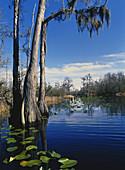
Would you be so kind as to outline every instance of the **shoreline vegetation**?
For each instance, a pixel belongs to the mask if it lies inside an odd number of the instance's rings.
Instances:
[[[46,96],[45,101],[46,99],[46,103],[49,105],[50,104],[55,104],[65,100],[70,100],[74,99],[75,96],[71,95],[65,95],[64,97],[58,96],[60,97],[54,96]],[[9,104],[2,102],[4,101],[0,101],[0,118],[2,118],[6,117],[10,115],[10,109],[11,111],[10,105],[7,105]],[[121,96],[125,96],[125,92],[123,93],[116,93],[115,97],[116,96],[119,96],[117,97]],[[38,98],[35,99],[38,100]]]

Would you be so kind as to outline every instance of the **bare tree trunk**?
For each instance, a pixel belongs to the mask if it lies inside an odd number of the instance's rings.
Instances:
[[[39,97],[39,101],[38,99],[39,103],[39,108],[42,114],[47,114],[48,112],[48,108],[45,102],[45,64],[46,48],[46,30],[47,24],[43,22],[42,26],[41,35],[41,40],[40,55],[40,82]]]
[[[42,23],[43,19],[44,21],[45,5],[45,0],[39,0],[39,5],[36,22],[35,23],[35,28],[33,37],[31,53],[31,57],[28,71],[27,72],[27,73],[24,84],[24,93],[22,105],[22,123],[24,124],[28,122],[30,122],[28,123],[34,122],[38,119],[40,122],[41,118],[41,114],[38,107],[36,103],[36,92],[37,78],[36,74],[37,68],[37,62],[38,54],[39,42],[40,34]]]
[[[27,69],[28,71],[29,61],[30,49],[31,37],[34,24],[34,17],[35,13],[36,3],[33,10],[32,23],[32,24],[29,37],[28,49],[27,54]]]
[[[20,118],[20,114],[19,113],[21,105],[21,97],[20,82],[20,78],[19,61],[19,4],[20,0],[14,0],[14,20],[13,37],[13,110],[12,117],[15,119]]]

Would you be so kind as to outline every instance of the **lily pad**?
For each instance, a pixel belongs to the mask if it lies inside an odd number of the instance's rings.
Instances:
[[[68,158],[62,158],[57,161],[61,163],[63,164],[65,164],[63,163],[69,160]]]
[[[32,160],[28,161],[24,161],[20,162],[20,165],[24,167],[26,166],[31,167],[35,165],[40,166],[41,165],[41,161],[39,160]]]
[[[8,164],[9,163],[7,158],[6,157],[3,161],[3,163]]]
[[[29,154],[26,155],[27,150],[26,152],[26,150],[20,153],[20,154],[15,156],[16,161],[17,160],[21,160],[26,159],[32,156]]]
[[[21,164],[20,165],[24,167],[27,165],[28,161],[23,161],[19,163]]]
[[[36,138],[34,137],[28,137],[24,140],[34,140]]]
[[[30,130],[35,129],[34,127],[31,127],[29,128]]]
[[[15,138],[8,138],[6,139],[8,144],[12,143],[16,143],[17,141],[16,142]]]
[[[22,129],[17,129],[14,131],[18,132],[22,131]]]
[[[26,132],[27,132],[27,130],[23,130],[18,133],[23,134]]]
[[[9,135],[15,135],[16,136],[20,134],[20,132],[11,132],[13,131],[9,132]]]
[[[67,168],[75,166],[77,163],[77,161],[75,160],[68,160],[64,162],[63,165],[59,168]]]
[[[40,159],[42,162],[47,163],[49,162],[50,158],[46,156],[41,156]]]
[[[60,154],[55,152],[56,151],[52,151],[52,153],[50,153],[52,157],[56,158],[60,158],[62,156]]]
[[[11,147],[7,148],[7,150],[8,152],[12,152],[18,149],[18,147],[16,145],[15,147]]]
[[[7,138],[7,136],[3,136],[0,138]]]
[[[21,141],[23,142],[19,142],[24,145],[27,144],[32,143],[32,141]]]
[[[30,145],[26,147],[27,152],[28,151],[33,149],[37,149],[38,147],[34,145]]]
[[[37,132],[39,131],[35,129],[33,130],[31,131],[33,132]]]
[[[38,155],[43,154],[41,155],[46,155],[46,151],[41,151],[37,152],[37,154]]]

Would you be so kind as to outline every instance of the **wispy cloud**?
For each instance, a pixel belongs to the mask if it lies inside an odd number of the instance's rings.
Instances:
[[[119,53],[110,54],[104,55],[100,57],[107,58],[125,58],[125,52],[123,52]]]
[[[77,63],[61,64],[63,65],[59,67],[55,67],[51,68],[47,67],[45,68],[46,76],[46,82],[50,82],[53,86],[57,80],[59,82],[61,84],[66,76],[69,76],[73,81],[75,88],[79,88],[81,85],[81,78],[90,73],[93,79],[93,80],[97,80],[101,77],[102,77],[109,72],[112,73],[116,73],[119,71],[125,72],[125,66],[124,68],[125,60],[125,53],[121,53],[117,54],[114,54],[104,55],[104,57],[102,61],[101,55],[100,60],[94,62],[82,63]],[[1,79],[5,79],[6,78],[6,74],[4,69],[1,75]],[[11,80],[12,78],[12,69],[10,72],[8,69],[8,78],[9,76]],[[39,77],[40,69],[39,67],[37,70],[38,77]],[[115,61],[114,59],[113,62],[111,57],[115,57]],[[108,58],[108,62],[107,60]]]
[[[52,83],[52,84],[56,81],[62,82],[64,79],[64,77],[69,76],[73,81],[75,87],[78,88],[81,86],[81,78],[90,73],[93,79],[93,80],[97,80],[101,77],[102,77],[109,72],[112,73],[116,73],[119,71],[125,72],[125,68],[123,64],[125,63],[125,52],[121,53],[120,53],[105,55],[101,56],[99,61],[84,63],[74,63],[64,64],[58,68],[54,67],[52,68],[46,67],[46,81],[48,81]],[[112,61],[113,56],[116,59]],[[103,61],[102,59],[103,56]],[[108,58],[108,62],[107,60]]]

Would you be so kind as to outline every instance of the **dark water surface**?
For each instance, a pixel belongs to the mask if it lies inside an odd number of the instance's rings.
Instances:
[[[56,111],[59,113],[57,115],[51,114],[50,118],[49,118],[46,131],[47,139],[47,147],[50,151],[54,150],[62,155],[62,157],[66,157],[72,159],[78,160],[78,164],[75,167],[76,170],[108,169],[112,169],[111,168],[120,170],[125,169],[125,98],[118,97],[113,99],[110,98],[105,100],[103,104],[97,104],[90,107],[87,106],[82,110],[79,109],[73,113],[70,112],[70,108],[65,104],[62,110],[62,105],[57,105],[51,109],[53,113]],[[4,160],[6,153],[7,155],[6,149],[7,145],[5,139],[0,139],[0,155],[1,159],[0,160]],[[42,144],[40,135],[39,133],[37,143],[38,147],[42,150]],[[4,119],[6,120],[1,120],[1,126],[3,127],[8,126],[8,119]],[[13,163],[11,168],[7,165],[1,164],[0,165],[0,169],[13,169]],[[110,105],[106,105],[106,103],[110,103]],[[6,131],[1,129],[3,133]]]

